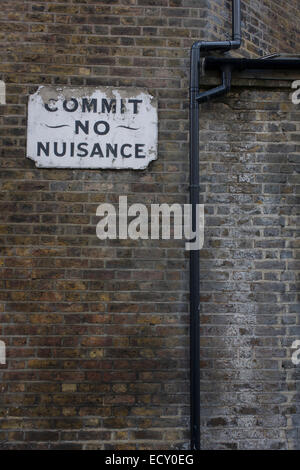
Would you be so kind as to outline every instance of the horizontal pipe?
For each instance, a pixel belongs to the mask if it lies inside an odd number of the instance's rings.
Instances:
[[[201,49],[202,52],[209,51],[217,50],[222,52],[229,51],[231,48],[231,43],[234,41],[227,40],[225,41],[210,41],[212,42],[199,41],[195,42],[192,46],[192,49]]]
[[[284,70],[291,69],[300,70],[300,59],[293,59],[289,58],[283,59],[272,58],[268,59],[256,59],[234,58],[226,58],[206,57],[204,60],[204,66],[206,70],[217,69],[221,69],[225,66],[229,67],[233,70],[243,70],[266,69],[273,70],[277,69]]]

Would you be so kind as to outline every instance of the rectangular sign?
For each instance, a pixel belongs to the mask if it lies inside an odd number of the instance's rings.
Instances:
[[[99,87],[59,87],[41,86],[34,95],[29,96],[28,112],[27,157],[35,161],[37,167],[52,168],[125,169],[145,169],[151,161],[157,159],[157,102],[145,89],[129,88]]]

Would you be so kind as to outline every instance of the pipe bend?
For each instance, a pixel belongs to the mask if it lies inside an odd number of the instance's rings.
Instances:
[[[230,41],[230,48],[232,49],[236,49],[240,48],[241,44],[241,38],[240,38],[238,39],[237,39]]]
[[[191,49],[193,50],[202,48],[201,47],[202,41],[197,41],[193,43]]]
[[[240,0],[232,0],[232,36],[231,40],[223,41],[198,41],[194,42],[191,48],[193,50],[200,50],[204,51],[219,50],[224,52],[233,49],[238,49],[241,45],[242,40],[241,35],[241,9]]]

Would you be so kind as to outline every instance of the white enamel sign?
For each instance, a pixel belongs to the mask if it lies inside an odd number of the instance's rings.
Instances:
[[[134,88],[93,87],[51,87],[47,86],[39,88],[37,92],[29,97],[28,112],[27,157],[35,161],[37,167],[52,168],[127,169],[145,169],[151,161],[157,159],[157,106],[156,101],[146,90]]]

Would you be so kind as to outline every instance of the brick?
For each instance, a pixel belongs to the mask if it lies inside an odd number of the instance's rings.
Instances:
[[[129,240],[100,242],[95,235],[96,206],[103,202],[117,203],[120,194],[129,193],[130,202],[184,203],[188,202],[188,97],[189,49],[195,39],[220,40],[229,34],[230,8],[224,8],[224,0],[115,0],[31,1],[28,6],[13,0],[2,2],[0,41],[2,45],[1,76],[7,83],[7,104],[1,106],[0,131],[0,320],[0,331],[7,342],[8,364],[0,366],[2,406],[0,410],[0,447],[8,449],[99,450],[187,449],[189,445],[189,361],[188,255],[178,241],[133,242]],[[289,98],[291,80],[274,75],[277,80],[235,77],[231,93],[201,107],[200,136],[200,198],[205,204],[206,222],[205,245],[201,253],[201,436],[203,449],[299,449],[298,371],[289,358],[291,342],[299,337],[298,277],[300,244],[297,239],[299,195],[299,112]],[[25,157],[28,95],[44,84],[82,86],[105,85],[146,87],[159,101],[159,158],[148,170],[137,172],[37,169]],[[233,55],[257,57],[278,51],[294,54],[300,39],[297,0],[265,2],[257,9],[254,2],[242,2],[243,44]],[[206,82],[218,84],[211,74]]]

